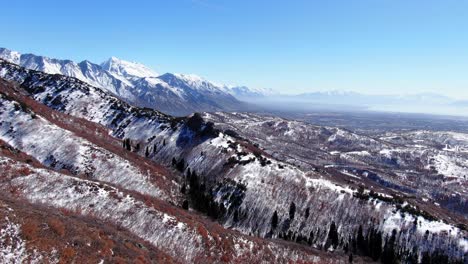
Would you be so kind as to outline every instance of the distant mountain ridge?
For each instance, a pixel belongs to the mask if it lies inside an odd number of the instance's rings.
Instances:
[[[137,106],[155,109],[172,115],[181,116],[196,112],[238,111],[277,110],[293,111],[318,110],[357,111],[367,110],[397,112],[420,113],[459,115],[461,106],[465,108],[468,104],[442,95],[430,93],[424,93],[404,95],[386,95],[364,94],[351,91],[334,90],[303,93],[294,95],[281,93],[268,89],[218,84],[193,74],[166,73],[161,74],[140,63],[127,61],[112,57],[100,65],[86,60],[78,63],[68,60],[55,59],[31,54],[23,54],[0,47],[0,58],[23,67],[51,74],[59,74],[76,78],[89,84],[108,91],[129,103]]]
[[[158,110],[174,115],[186,115],[193,112],[212,111],[230,111],[243,109],[244,103],[235,98],[233,93],[223,85],[218,85],[195,75],[176,74],[168,73],[161,75],[140,63],[130,62],[113,57],[101,64],[96,64],[86,60],[78,63],[68,60],[55,59],[31,54],[23,54],[0,47],[0,58],[26,68],[52,74],[59,74],[76,78],[89,84],[106,90],[132,104],[142,107],[146,107]]]

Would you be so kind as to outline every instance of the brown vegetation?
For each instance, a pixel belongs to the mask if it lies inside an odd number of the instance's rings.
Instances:
[[[62,221],[57,218],[53,218],[48,221],[48,225],[51,229],[53,231],[59,236],[62,237],[65,235],[65,226]]]

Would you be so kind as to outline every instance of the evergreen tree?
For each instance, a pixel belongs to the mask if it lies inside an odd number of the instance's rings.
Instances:
[[[373,246],[372,241],[374,234],[374,230],[372,226],[371,228],[369,228],[367,235],[367,239],[366,243],[367,253],[366,255],[372,257],[374,253],[373,250],[374,249]]]
[[[290,206],[289,212],[289,216],[290,220],[293,220],[295,216],[296,206],[294,202],[292,202]]]
[[[305,213],[304,218],[305,216],[306,221],[308,219],[310,214],[310,210],[309,207],[307,207]]]
[[[386,241],[383,252],[382,253],[382,263],[385,264],[393,264],[398,263],[398,258],[397,253],[395,249],[395,245],[397,230],[393,229],[391,237]]]
[[[313,244],[314,237],[314,233],[312,230],[309,235],[308,244],[311,245]]]
[[[214,127],[214,123],[212,122],[207,122],[202,132],[202,136],[211,136],[215,137],[218,136],[219,132]]]
[[[272,217],[271,224],[272,230],[275,230],[277,228],[278,224],[278,215],[276,209]]]
[[[188,178],[190,187],[192,190],[192,187],[197,188],[198,188],[198,177],[195,171],[194,170],[191,174],[191,176],[189,179]]]
[[[200,114],[199,113],[195,113],[186,121],[186,125],[193,131],[197,133],[198,132],[199,132],[204,122],[204,121]]]
[[[445,254],[439,251],[440,250],[435,250],[437,251],[432,252],[431,257],[431,264],[444,264],[454,262],[455,261],[451,261],[449,262],[449,257]]]
[[[328,239],[332,246],[335,248],[338,246],[339,240],[339,239],[335,222],[333,221],[330,226],[330,229],[328,235]]]
[[[189,208],[189,204],[187,200],[184,200],[182,206],[183,209],[188,210]]]
[[[129,138],[126,139],[125,138],[123,144],[125,149],[128,151],[132,150],[131,149],[131,143]]]
[[[376,230],[373,234],[372,238],[370,240],[370,246],[372,249],[372,253],[371,257],[372,257],[374,261],[377,261],[380,257],[382,253],[382,233],[377,231]]]
[[[431,257],[428,251],[424,252],[422,255],[421,264],[431,264]]]
[[[233,217],[233,222],[236,223],[239,221],[239,213],[237,208],[234,212]]]
[[[417,246],[415,246],[412,251],[413,252],[409,252],[407,257],[406,258],[406,262],[409,264],[418,264],[418,251]]]
[[[183,172],[185,167],[185,163],[184,158],[181,158],[177,163],[176,167],[178,171],[179,170],[181,172]]]
[[[367,250],[367,246],[364,239],[362,225],[360,225],[358,229],[358,231],[356,240],[357,248],[362,252],[360,253],[366,254]]]

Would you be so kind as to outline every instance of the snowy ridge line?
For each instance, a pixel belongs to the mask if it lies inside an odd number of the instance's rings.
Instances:
[[[1,98],[3,115],[1,128],[7,129],[9,124],[15,128],[14,130],[1,130],[0,139],[36,158],[46,165],[59,169],[66,169],[75,174],[81,174],[96,178],[100,180],[123,186],[130,189],[154,196],[163,197],[170,200],[172,189],[178,190],[177,186],[172,187],[160,179],[162,175],[160,170],[165,171],[148,163],[135,167],[127,159],[123,158],[97,146],[69,131],[57,126],[41,116],[36,116],[32,113],[22,112],[18,104],[13,101],[7,101]],[[59,112],[54,115],[63,115],[57,119],[68,118]],[[146,172],[139,171],[146,166]],[[48,111],[49,118],[54,114]],[[160,189],[158,185],[164,188]]]

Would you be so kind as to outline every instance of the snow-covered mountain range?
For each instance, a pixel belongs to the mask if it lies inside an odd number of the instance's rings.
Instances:
[[[386,259],[414,263],[426,256],[445,259],[445,263],[464,263],[468,249],[464,200],[466,183],[464,157],[465,135],[422,133],[387,135],[382,139],[365,136],[341,129],[315,126],[297,122],[257,115],[212,113],[181,118],[175,118],[151,109],[134,107],[113,96],[110,91],[95,87],[74,78],[31,70],[0,60],[0,147],[0,169],[5,172],[0,179],[0,198],[6,195],[7,206],[16,212],[20,201],[36,208],[43,206],[52,212],[63,211],[82,219],[128,231],[143,245],[147,243],[165,253],[176,262],[229,263],[247,262],[292,263],[347,263],[347,254],[352,252],[357,263]],[[409,181],[433,188],[435,179],[446,188],[452,188],[462,199],[441,203],[445,199],[427,189],[428,193],[412,193],[410,189],[397,189]],[[193,76],[170,75],[161,77],[166,85],[197,85],[210,93],[214,88]],[[0,218],[15,226],[12,214],[3,214],[0,206]],[[460,204],[461,215],[449,211],[446,205]],[[100,258],[108,262],[117,262],[111,254]],[[112,245],[110,250],[119,255],[123,254]],[[426,137],[438,139],[433,144]],[[29,245],[29,253],[36,249]],[[441,142],[447,144],[439,150]],[[62,245],[60,253],[66,252]]]
[[[109,91],[120,98],[136,106],[152,108],[174,115],[186,115],[194,112],[209,111],[226,111],[239,110],[244,107],[244,103],[235,98],[236,91],[235,87],[230,87],[213,83],[198,76],[189,74],[176,74],[168,73],[160,75],[151,69],[139,63],[125,61],[114,57],[100,64],[96,64],[86,60],[78,63],[70,60],[60,60],[32,54],[23,54],[0,47],[0,58],[26,68],[52,74],[59,74],[76,78],[96,87]]]
[[[24,54],[4,48],[0,48],[0,58],[26,68],[45,72],[51,74],[60,74],[78,79],[96,87],[109,91],[127,102],[136,106],[155,109],[173,115],[181,116],[190,114],[194,112],[237,111],[247,111],[263,109],[295,111],[302,110],[326,109],[331,110],[367,110],[397,112],[408,112],[438,114],[460,115],[459,107],[466,107],[466,103],[442,95],[426,93],[402,95],[377,95],[365,94],[349,91],[334,90],[328,91],[304,93],[295,95],[276,92],[270,89],[220,84],[205,79],[199,76],[192,74],[167,73],[161,74],[140,63],[127,61],[113,57],[102,63],[98,64],[86,60],[78,63],[70,60],[60,60],[32,54]]]

